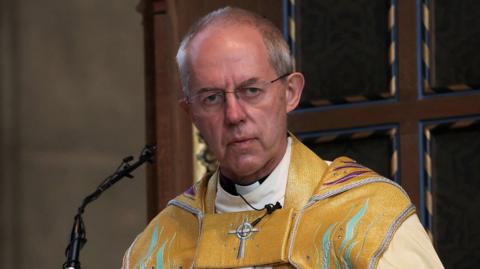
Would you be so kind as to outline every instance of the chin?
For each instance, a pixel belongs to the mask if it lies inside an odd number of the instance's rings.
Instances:
[[[231,165],[229,165],[228,171],[230,171],[232,177],[233,176],[237,178],[235,179],[241,179],[245,181],[256,179],[251,177],[255,177],[259,170],[261,170],[264,166],[257,160],[251,159],[247,160],[243,159],[245,160],[236,160],[235,162],[231,162]]]

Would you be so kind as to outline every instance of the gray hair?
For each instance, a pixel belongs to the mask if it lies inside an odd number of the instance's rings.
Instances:
[[[270,64],[274,69],[278,75],[282,75],[294,72],[294,62],[288,46],[280,30],[270,21],[256,14],[246,10],[234,7],[225,7],[214,11],[206,15],[200,19],[194,24],[183,38],[179,47],[176,58],[183,90],[186,97],[189,93],[189,72],[187,58],[188,57],[187,50],[189,45],[196,35],[211,25],[219,24],[232,25],[248,25],[254,27],[262,35],[264,44],[265,44]]]

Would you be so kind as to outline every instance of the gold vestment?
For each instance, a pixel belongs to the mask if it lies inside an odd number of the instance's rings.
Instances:
[[[147,227],[135,240],[125,254],[122,268],[226,268],[264,266],[271,266],[275,268],[375,268],[380,257],[386,249],[396,230],[407,217],[414,213],[414,208],[405,192],[395,183],[345,157],[338,158],[328,165],[293,136],[292,148],[285,199],[283,208],[263,218],[255,227],[250,224],[265,213],[255,211],[215,214],[215,199],[218,176],[218,171],[212,175],[207,175],[183,194],[170,201],[167,207],[154,218]]]

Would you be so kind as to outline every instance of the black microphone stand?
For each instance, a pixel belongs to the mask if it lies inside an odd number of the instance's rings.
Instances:
[[[98,198],[103,192],[124,177],[133,178],[133,177],[130,173],[143,164],[143,163],[148,162],[152,163],[154,154],[156,147],[147,145],[142,151],[137,161],[131,165],[130,162],[133,161],[133,157],[129,156],[123,159],[121,164],[113,174],[109,176],[99,185],[95,191],[82,200],[83,201],[74,218],[74,222],[70,237],[70,241],[65,252],[66,260],[63,265],[63,269],[80,269],[79,253],[81,249],[87,241],[85,227],[83,222],[82,215],[87,205]]]

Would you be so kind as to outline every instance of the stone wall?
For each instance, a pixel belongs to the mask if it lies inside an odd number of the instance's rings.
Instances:
[[[1,126],[0,143],[0,268],[60,268],[65,259],[64,254],[75,212],[83,197],[95,189],[99,182],[115,169],[122,158],[130,154],[136,157],[144,143],[144,131],[143,38],[140,14],[135,11],[136,1],[100,1],[20,0],[16,1],[0,0],[0,122]],[[84,215],[88,241],[81,254],[82,268],[119,268],[124,251],[146,223],[146,205],[144,169],[138,169],[135,180],[125,180],[112,188],[97,201],[90,205]]]

